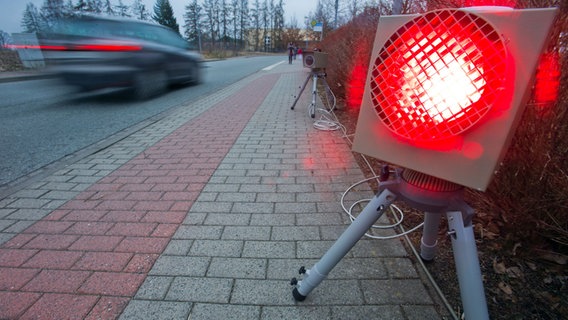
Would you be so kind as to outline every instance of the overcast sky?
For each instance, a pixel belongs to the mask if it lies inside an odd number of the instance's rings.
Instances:
[[[0,0],[0,30],[10,33],[23,31],[20,26],[23,13],[26,7],[27,3],[33,3],[39,9],[45,0]],[[303,26],[304,17],[315,10],[317,2],[313,0],[284,0],[284,8],[286,23],[288,23],[294,16],[297,21],[299,26]],[[178,23],[183,30],[183,14],[186,4],[191,2],[191,0],[169,0],[172,6]],[[143,0],[148,10],[152,13],[156,0]],[[132,5],[133,0],[123,0],[124,4]],[[111,3],[117,4],[119,0],[111,0]],[[253,3],[249,0],[249,5]],[[73,0],[73,4],[77,1]],[[202,3],[202,1],[197,2]]]

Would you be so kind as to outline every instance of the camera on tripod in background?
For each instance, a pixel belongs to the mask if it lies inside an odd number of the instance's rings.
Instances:
[[[303,66],[307,68],[316,69],[318,69],[325,68],[327,64],[328,54],[326,53],[321,52],[317,51],[304,51],[303,56]]]

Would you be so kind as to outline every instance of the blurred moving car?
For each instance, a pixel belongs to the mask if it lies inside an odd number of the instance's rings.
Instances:
[[[171,29],[157,24],[135,20],[93,16],[81,16],[57,22],[50,32],[37,36],[48,68],[70,85],[78,87],[81,91],[89,91],[107,88],[129,88],[135,99],[146,99],[164,92],[170,85],[184,83],[197,84],[201,82],[203,60],[201,55],[191,49],[187,41]]]

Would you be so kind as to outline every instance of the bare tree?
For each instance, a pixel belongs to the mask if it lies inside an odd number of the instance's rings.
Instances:
[[[184,25],[185,30],[184,34],[187,40],[191,43],[199,47],[201,51],[201,26],[202,12],[202,8],[197,2],[197,0],[194,0],[185,6],[185,12],[183,16],[185,24]]]
[[[114,7],[115,9],[115,14],[121,17],[130,17],[131,15],[129,12],[131,9],[134,13],[134,8],[130,9],[129,6],[124,4],[122,0],[118,0],[118,4]],[[135,4],[141,0],[135,0],[134,4]],[[149,13],[146,12],[146,17],[150,17],[149,16]],[[145,5],[141,5],[143,6],[141,7],[145,9]],[[143,20],[147,20],[147,18],[146,19]]]
[[[261,33],[261,11],[262,13],[261,5],[259,0],[254,0],[253,8],[251,10],[251,17],[250,15],[251,20],[251,24],[254,36],[253,38],[254,44],[254,50],[259,52],[261,41],[260,37]]]
[[[204,18],[204,27],[209,31],[208,34],[209,39],[213,48],[215,48],[218,40],[220,28],[219,26],[220,22],[220,17],[219,0],[205,0],[203,5],[205,17]]]
[[[145,4],[142,3],[142,0],[134,0],[134,1],[131,7],[132,16],[137,19],[141,20],[146,21],[150,20],[150,13],[149,13],[147,8],[146,8]],[[122,2],[122,0],[119,0],[119,6]]]

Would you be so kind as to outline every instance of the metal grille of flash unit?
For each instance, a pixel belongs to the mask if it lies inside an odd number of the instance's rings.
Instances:
[[[490,23],[475,14],[457,10],[445,9],[430,12],[411,20],[396,31],[385,43],[378,55],[371,70],[370,91],[375,111],[383,123],[393,132],[404,139],[417,142],[429,142],[447,139],[463,133],[481,121],[497,100],[504,85],[506,70],[507,53],[503,39]]]

